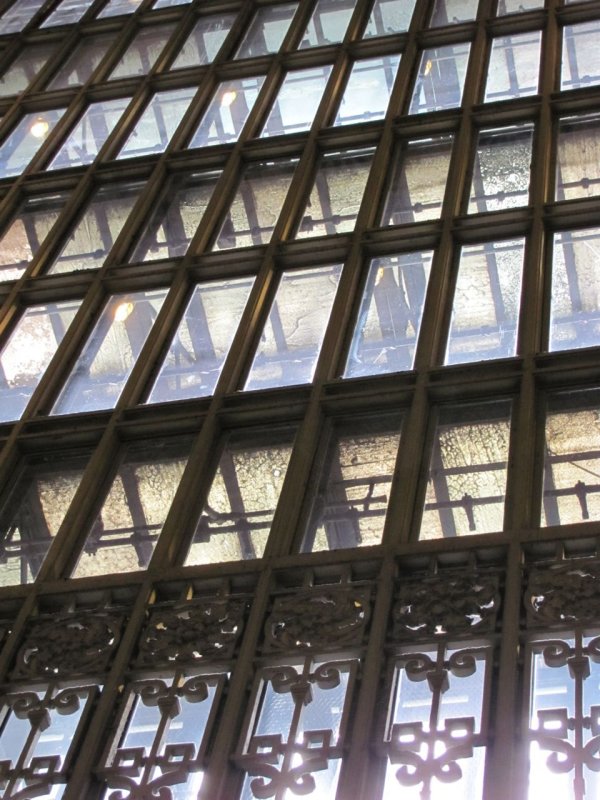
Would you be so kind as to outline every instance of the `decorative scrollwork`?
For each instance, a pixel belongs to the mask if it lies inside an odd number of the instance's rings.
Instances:
[[[370,612],[368,590],[351,589],[315,589],[290,596],[276,598],[272,612],[265,623],[265,650],[270,651],[294,650],[315,648],[328,649],[361,643]]]
[[[105,613],[80,613],[36,620],[30,625],[17,655],[12,675],[17,678],[44,678],[104,671],[119,640],[122,621],[122,616]]]
[[[212,658],[232,658],[235,646],[243,628],[243,618],[246,605],[245,601],[230,598],[193,601],[176,605],[167,609],[159,608],[151,611],[140,640],[137,664],[141,666],[153,665],[160,663],[194,664]]]
[[[399,587],[393,611],[393,624],[392,637],[395,642],[415,638],[427,638],[478,631],[488,631],[493,629],[500,604],[497,578],[493,576],[483,577],[471,574],[460,576],[442,576],[404,583]]]
[[[581,559],[574,563],[561,564],[550,568],[532,570],[525,595],[525,606],[527,610],[529,623],[534,625],[545,624],[573,624],[577,622],[596,621],[598,616],[598,608],[600,604],[600,562]]]

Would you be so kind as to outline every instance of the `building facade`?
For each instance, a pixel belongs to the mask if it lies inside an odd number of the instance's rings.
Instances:
[[[600,793],[600,365],[600,0],[283,0],[2,0],[0,20],[0,789],[5,800],[39,797],[69,800],[333,798],[340,800],[534,800],[546,796],[587,800]]]

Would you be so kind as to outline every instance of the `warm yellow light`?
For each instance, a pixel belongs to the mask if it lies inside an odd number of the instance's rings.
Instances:
[[[223,93],[221,100],[221,107],[228,107],[232,105],[237,96],[237,92],[233,90],[230,90]]]
[[[115,321],[119,322],[123,322],[129,317],[132,312],[134,307],[133,303],[128,301],[124,301],[117,306],[114,313],[114,317]]]
[[[424,75],[427,76],[430,74],[432,67],[432,61],[428,59],[425,66]]]
[[[30,133],[36,138],[40,139],[46,136],[49,130],[49,123],[44,118],[40,117],[34,121],[30,128]]]

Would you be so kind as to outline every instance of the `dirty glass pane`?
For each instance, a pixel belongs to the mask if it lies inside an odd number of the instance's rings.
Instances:
[[[317,0],[306,30],[299,45],[299,49],[304,49],[342,42],[357,0]]]
[[[350,422],[336,421],[332,426],[323,460],[319,468],[318,484],[301,550],[310,552],[380,544],[384,526],[391,485],[400,440],[401,414],[397,414],[355,419]]]
[[[91,0],[63,0],[39,27],[45,28],[68,24],[73,24],[79,21],[87,11],[91,4]]]
[[[372,259],[364,290],[355,331],[353,337],[344,374],[345,378],[389,373],[412,369],[415,351],[431,266],[433,251],[423,251]]]
[[[87,82],[102,60],[109,47],[115,40],[115,34],[100,34],[93,36],[83,37],[70,56],[60,65],[55,77],[47,86],[48,91],[65,88],[69,86],[78,86]]]
[[[406,0],[400,3],[395,0],[375,0],[368,22],[362,37],[364,39],[375,37],[390,35],[407,31],[409,27],[413,12],[416,4],[416,0]]]
[[[281,86],[265,124],[260,135],[261,138],[305,131],[310,129],[332,68],[328,65],[323,67],[292,71],[287,73]]]
[[[441,408],[436,428],[428,474],[425,503],[420,532],[420,540],[502,531],[504,511],[509,441],[511,404],[508,400],[495,403],[481,403],[471,406]]]
[[[462,247],[453,304],[445,363],[452,364],[515,356],[525,240],[521,239],[487,243]]]
[[[48,274],[56,274],[81,270],[96,269],[102,266],[115,241],[127,220],[128,216],[143,188],[144,183],[116,183],[96,190],[79,220],[75,225],[65,244],[48,270]]]
[[[4,14],[0,19],[0,35],[15,33],[24,29],[46,1],[44,0],[16,0]]]
[[[262,558],[289,462],[296,428],[288,427],[269,431],[249,432],[240,431],[230,434],[225,443],[211,487],[184,563],[190,565],[258,558]]]
[[[108,77],[109,81],[132,76],[145,75],[150,72],[168,40],[176,25],[160,25],[141,29],[130,44]]]
[[[333,125],[337,126],[383,119],[387,110],[389,100],[400,62],[400,55],[393,55],[355,61],[335,119]]]
[[[408,114],[417,114],[451,108],[456,108],[461,105],[464,83],[470,49],[470,43],[450,45],[423,51],[418,74]]]
[[[554,351],[600,345],[600,300],[597,288],[600,284],[600,228],[587,228],[581,230],[565,231],[554,234],[553,251],[551,313],[549,349]]]
[[[129,104],[131,98],[120,98],[115,100],[101,101],[90,104],[68,136],[47,168],[49,170],[85,165],[93,162],[125,110]]]
[[[37,252],[40,246],[58,218],[66,202],[66,195],[54,194],[33,196],[23,201],[6,228],[0,236],[0,281],[16,279],[22,274]]]
[[[315,181],[295,238],[304,238],[345,232],[354,230],[356,219],[359,211],[373,156],[373,149],[367,149],[325,154],[322,158],[315,177]]]
[[[395,159],[396,165],[394,169],[388,194],[381,221],[382,226],[412,223],[440,217],[454,139],[452,135],[427,139],[410,141],[401,145]]]
[[[522,13],[535,9],[539,9],[544,7],[544,0],[498,0],[497,11],[497,16],[502,16],[507,14]]]
[[[600,177],[598,171],[598,163],[600,163],[600,117],[596,116],[562,118],[559,122],[557,152],[556,201],[595,196],[600,193]]]
[[[129,15],[134,13],[141,4],[142,0],[110,0],[105,6],[103,10],[97,15],[97,19],[108,18],[121,15]]]
[[[429,26],[431,28],[457,24],[474,20],[477,14],[478,0],[435,0],[435,2]]]
[[[184,89],[179,89],[157,92],[152,98],[116,157],[119,160],[127,158],[164,152],[197,90],[196,86]]]
[[[600,20],[573,25],[566,25],[563,29],[563,46],[562,50],[561,89],[566,90],[586,87],[600,84],[600,49],[598,45],[600,34]]]
[[[564,525],[600,519],[600,483],[598,479],[600,467],[600,398],[597,391],[583,391],[578,393],[552,395],[548,401],[545,434],[545,453],[542,509],[541,526]]]
[[[221,250],[268,243],[271,238],[288,191],[297,163],[297,159],[290,160],[286,159],[281,161],[265,162],[249,165],[244,172],[230,208],[212,250]]]
[[[481,130],[478,137],[468,209],[469,214],[488,211],[495,211],[527,205],[529,197],[530,174],[533,136],[533,125],[526,125],[488,130]]]
[[[41,113],[30,113],[25,115],[0,147],[0,178],[15,176],[21,173],[26,168],[64,113],[65,109],[46,110]]]
[[[228,81],[220,84],[189,144],[189,148],[209,146],[237,141],[252,109],[264,80],[264,76]]]
[[[486,85],[484,102],[492,102],[534,95],[538,93],[539,70],[541,46],[541,31],[533,31],[525,33],[493,38]]]
[[[222,14],[213,16],[203,17],[199,19],[181,48],[170,69],[174,70],[189,67],[195,67],[212,63],[225,40],[235,19],[235,14]]]
[[[182,174],[175,176],[169,190],[157,204],[129,261],[151,261],[184,256],[201,221],[221,173],[214,171],[202,173]]]
[[[312,379],[341,273],[341,265],[333,265],[315,269],[283,272],[244,389],[250,390],[309,383]]]
[[[141,351],[166,295],[166,289],[112,296],[106,304],[67,381],[52,410],[53,415],[113,408],[116,403]]]
[[[29,307],[24,311],[0,353],[0,422],[19,420],[31,397],[62,340],[78,309],[81,301],[76,300]]]
[[[212,395],[254,282],[254,278],[242,278],[234,280],[203,283],[196,286],[172,341],[146,403],[153,403]]]
[[[100,512],[91,528],[72,576],[76,578],[85,576],[110,574],[133,571],[147,567],[187,462],[190,443],[187,439],[166,439],[131,444],[126,449]]]
[[[80,482],[89,454],[71,454],[58,452],[46,457],[31,458],[19,468],[15,481],[0,513],[0,586],[30,583],[36,578],[50,546],[60,527]]]
[[[153,9],[157,9],[182,5],[189,4],[192,0],[156,0],[153,5]]]
[[[5,71],[0,80],[0,97],[4,97],[19,94],[25,90],[41,70],[57,49],[57,43],[33,45],[24,48]]]
[[[280,48],[287,32],[297,7],[297,3],[286,3],[281,5],[268,6],[258,9],[235,55],[235,59],[255,57],[277,52]]]

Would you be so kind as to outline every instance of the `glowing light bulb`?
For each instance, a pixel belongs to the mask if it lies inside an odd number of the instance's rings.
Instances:
[[[114,317],[115,321],[119,322],[123,322],[129,317],[133,310],[134,306],[132,302],[128,301],[124,301],[117,306],[114,313]]]
[[[431,60],[427,60],[424,71],[424,75],[427,76],[430,74],[433,65]]]
[[[49,130],[49,123],[44,118],[40,117],[34,121],[30,128],[30,133],[36,138],[42,139],[48,132]]]
[[[232,105],[237,96],[237,92],[233,90],[230,90],[223,93],[221,100],[221,107],[228,107]]]

